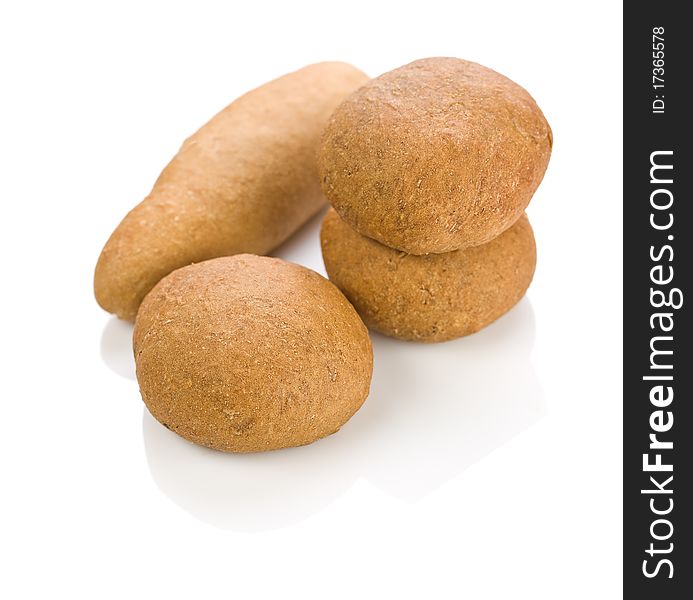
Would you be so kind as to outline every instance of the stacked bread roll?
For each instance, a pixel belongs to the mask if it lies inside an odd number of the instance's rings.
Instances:
[[[334,112],[323,135],[319,159],[323,191],[333,207],[326,216],[320,233],[323,255],[329,279],[339,287],[371,328],[399,339],[433,342],[443,341],[474,333],[497,319],[521,299],[533,278],[537,255],[532,229],[524,212],[543,177],[551,152],[553,133],[534,99],[521,87],[505,77],[478,64],[454,58],[422,59],[373,79],[348,97]]]

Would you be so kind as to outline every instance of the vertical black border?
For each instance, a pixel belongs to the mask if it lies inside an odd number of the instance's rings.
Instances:
[[[691,280],[693,224],[691,218],[693,162],[691,154],[690,115],[693,103],[687,93],[691,76],[693,31],[683,16],[685,4],[671,2],[625,3],[624,16],[624,598],[652,598],[658,600],[693,598],[693,558],[690,514],[693,510],[693,424],[691,420],[693,397],[691,382],[693,370],[691,307],[693,303]],[[662,334],[658,327],[652,328],[651,315],[665,311],[673,313],[673,340],[656,342],[674,353],[660,357],[674,367],[669,370],[651,369],[651,342],[653,337]],[[673,450],[650,450],[651,416],[659,409],[672,412],[673,428],[657,436],[673,442]],[[664,27],[664,89],[653,89],[654,48],[652,36],[654,27]],[[660,160],[673,163],[672,184],[650,183],[651,152],[674,151]],[[678,309],[652,307],[651,288],[668,293],[673,288],[681,289],[684,305]],[[660,409],[650,402],[650,389],[659,383],[673,387],[674,398],[669,406]],[[675,200],[670,210],[654,211],[649,196],[658,188],[668,188]],[[651,535],[652,522],[660,517],[671,521],[673,532],[669,540],[654,540]],[[654,462],[659,452],[664,463],[673,464],[673,472],[644,472],[642,455],[647,453]],[[673,493],[648,494],[641,491],[654,488],[649,475],[662,482],[673,474],[673,480],[665,487]],[[643,561],[648,560],[647,567],[652,572],[660,559],[670,559],[673,566],[673,578],[669,578],[670,567],[663,563],[657,576],[648,579],[643,572]],[[669,285],[654,285],[651,272],[658,264],[664,268],[654,276],[668,275],[673,266],[674,278]],[[652,212],[656,222],[666,223],[672,213],[674,222],[670,229],[659,231],[650,224]],[[664,100],[664,113],[653,113],[653,102],[659,94]],[[668,515],[654,515],[649,502],[653,499],[655,509],[665,510],[673,499],[673,508]],[[646,375],[673,375],[671,382],[643,380]],[[649,555],[650,542],[661,550],[673,544],[671,552]],[[654,532],[663,536],[669,531],[667,523],[658,523]],[[665,171],[657,171],[654,175],[666,179]],[[666,245],[672,246],[673,256],[662,247]],[[655,197],[663,201],[668,195],[664,192]]]

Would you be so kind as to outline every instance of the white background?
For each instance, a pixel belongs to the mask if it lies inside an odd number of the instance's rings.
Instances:
[[[4,598],[532,598],[615,598],[621,595],[621,209],[621,3],[586,1],[569,8],[561,2],[351,2],[333,3],[15,2],[0,8],[0,242],[2,246],[2,461],[0,529],[0,595]],[[376,365],[371,395],[361,411],[335,436],[304,448],[253,456],[230,456],[196,448],[163,429],[145,413],[133,374],[128,328],[99,309],[92,296],[92,270],[106,238],[128,209],[142,199],[184,138],[239,94],[306,63],[335,59],[351,62],[374,76],[420,57],[454,55],[489,65],[528,88],[553,127],[555,142],[547,176],[528,210],[538,242],[539,268],[528,296],[509,315],[476,336],[437,346],[408,345],[374,335]],[[277,254],[322,271],[316,220]]]

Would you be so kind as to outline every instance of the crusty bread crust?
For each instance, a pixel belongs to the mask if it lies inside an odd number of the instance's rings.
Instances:
[[[395,250],[359,234],[348,226],[332,208],[322,223],[321,242],[324,261],[329,278],[351,302],[369,327],[386,335],[405,340],[428,342],[439,342],[475,333],[501,316],[516,304],[525,293],[532,279],[536,263],[536,249],[532,229],[525,214],[506,231],[488,243],[448,253],[417,256]]]
[[[331,112],[345,96],[368,79],[364,73],[346,63],[319,63],[274,80],[244,95],[225,108],[185,142],[179,152],[162,172],[149,196],[126,216],[106,243],[96,266],[94,285],[96,299],[104,309],[128,320],[134,319],[140,302],[160,279],[177,268],[215,257],[245,252],[264,255],[283,242],[325,204],[320,188],[316,155],[321,133]]]
[[[417,61],[377,77],[351,94],[334,112],[323,135],[320,156],[320,172],[325,195],[344,220],[362,234],[391,247],[414,254],[441,253],[486,243],[510,227],[522,214],[543,177],[551,153],[552,131],[538,106],[523,88],[496,72],[475,63],[453,58],[430,58]]]
[[[373,356],[368,331],[349,302],[335,286],[313,271],[282,260],[245,254],[210,260],[174,271],[155,286],[140,307],[134,330],[134,347],[138,380],[143,400],[154,417],[177,434],[196,443],[227,452],[253,452],[307,444],[337,431],[360,407],[369,393]]]

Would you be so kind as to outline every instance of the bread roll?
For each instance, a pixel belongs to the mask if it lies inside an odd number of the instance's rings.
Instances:
[[[140,306],[133,334],[137,376],[143,400],[154,417],[168,428],[192,442],[227,452],[254,452],[307,444],[337,431],[360,407],[368,395],[372,372],[372,350],[367,330],[352,306],[335,286],[313,271],[282,260],[245,254],[210,260],[174,271],[155,286]]]
[[[405,340],[428,342],[439,342],[472,334],[493,322],[511,308],[522,298],[532,279],[536,262],[536,250],[532,229],[526,216],[522,216],[512,227],[493,240],[485,244],[444,254],[412,255],[390,248],[359,234],[345,223],[334,210],[330,210],[324,219],[321,231],[321,242],[324,261],[329,278],[351,302],[369,327],[386,335]]]
[[[331,112],[343,98],[368,79],[362,72],[346,63],[317,63],[270,82],[237,99],[189,138],[161,174],[148,197],[126,216],[108,240],[97,263],[94,279],[95,297],[102,307],[124,319],[134,320],[140,302],[160,279],[177,268],[215,257],[240,253],[266,254],[284,241],[323,206],[325,201],[320,189],[316,155],[321,133]]]
[[[538,106],[526,91],[506,77],[475,63],[453,58],[434,58],[419,60],[374,79],[351,94],[334,112],[321,141],[320,170],[324,194],[343,219],[360,233],[393,248],[413,254],[442,253],[486,243],[510,227],[521,216],[542,179],[549,160],[552,143],[551,129]]]

